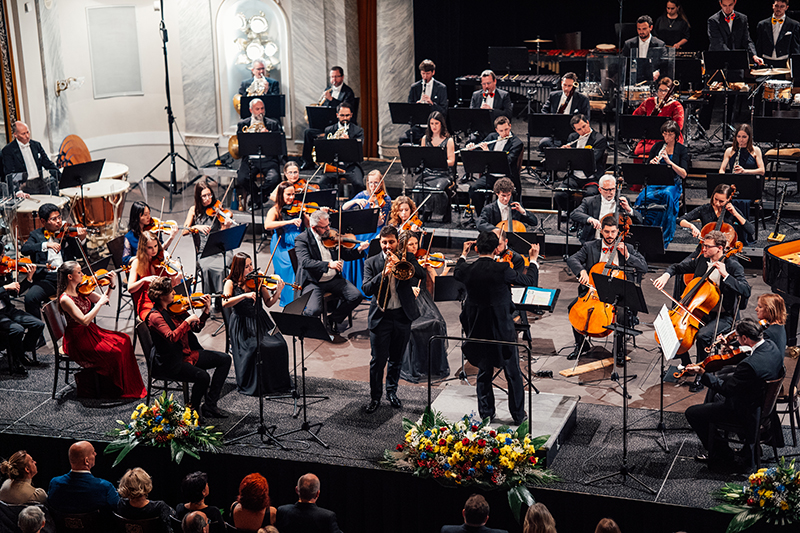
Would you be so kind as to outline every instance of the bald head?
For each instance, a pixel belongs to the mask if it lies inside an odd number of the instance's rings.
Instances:
[[[24,122],[20,121],[16,121],[12,127],[12,133],[15,139],[19,142],[23,144],[27,144],[30,140],[30,132],[28,126]]]
[[[297,494],[302,502],[314,503],[319,496],[320,490],[320,481],[318,477],[311,473],[307,473],[299,478],[296,489]]]
[[[70,464],[72,470],[91,470],[95,463],[96,452],[95,451],[92,444],[86,441],[80,441],[73,444],[69,449],[68,455]]]
[[[182,529],[183,533],[207,533],[209,530],[209,522],[207,517],[203,511],[194,511],[185,516],[182,521]]]

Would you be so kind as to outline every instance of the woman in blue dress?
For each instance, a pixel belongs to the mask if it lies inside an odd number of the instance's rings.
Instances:
[[[128,227],[129,231],[126,233],[125,237],[122,262],[126,265],[130,264],[137,254],[139,241],[142,232],[150,229],[152,220],[150,207],[144,202],[140,201],[136,201],[131,207]],[[163,248],[168,248],[173,239],[177,236],[177,231],[167,232],[168,237],[166,241],[162,243]]]
[[[719,173],[726,173],[745,174],[759,176],[765,175],[765,167],[761,150],[753,144],[753,133],[750,124],[742,124],[737,127],[731,146],[726,149],[723,160],[720,166]]]
[[[356,238],[361,241],[370,241],[374,239],[388,220],[391,209],[391,199],[385,189],[383,177],[380,171],[374,170],[367,175],[367,188],[357,194],[342,206],[344,210],[380,207],[380,211],[377,229],[372,233],[357,235]],[[365,255],[359,259],[352,261],[344,261],[343,276],[361,290]]]
[[[676,122],[668,119],[661,127],[661,132],[664,140],[655,144],[650,152],[648,163],[665,165],[671,168],[674,174],[674,184],[670,186],[649,186],[640,193],[636,201],[636,205],[644,218],[645,224],[662,227],[664,243],[666,248],[674,237],[682,192],[683,181],[686,177],[690,163],[688,149],[682,144],[677,142],[680,130]],[[647,209],[652,205],[660,205],[665,206],[665,210]]]
[[[264,228],[275,232],[271,240],[271,252],[273,256],[272,263],[275,271],[287,285],[282,290],[279,304],[283,307],[294,300],[294,290],[287,284],[295,281],[295,274],[288,251],[293,249],[296,236],[304,229],[304,216],[289,215],[287,211],[293,205],[295,197],[295,187],[289,180],[280,183],[277,189],[277,203],[269,209],[264,222]]]

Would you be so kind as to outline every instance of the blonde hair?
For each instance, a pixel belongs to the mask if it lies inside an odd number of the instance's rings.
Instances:
[[[0,472],[12,480],[24,479],[26,476],[27,459],[28,455],[26,451],[21,450],[16,452],[7,460],[0,463]]]
[[[153,487],[151,477],[141,468],[137,467],[127,471],[120,480],[118,492],[121,497],[131,499],[146,498],[152,490]]]
[[[156,235],[149,231],[143,231],[140,236],[136,258],[138,261],[137,274],[140,276],[144,276],[148,274],[151,266],[151,262],[157,258],[159,261],[163,258],[164,252],[160,241]],[[152,240],[155,240],[158,244],[158,252],[154,258],[148,257],[146,249],[147,247],[147,243]]]
[[[766,311],[766,319],[769,324],[777,323],[783,325],[786,323],[787,315],[785,303],[782,297],[776,294],[770,293],[764,293],[758,297],[757,303]]]

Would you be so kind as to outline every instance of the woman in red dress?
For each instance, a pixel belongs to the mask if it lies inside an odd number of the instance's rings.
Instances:
[[[164,260],[165,252],[158,238],[152,232],[146,231],[141,233],[137,254],[131,265],[127,286],[136,306],[136,311],[141,321],[145,321],[154,304],[147,295],[149,284],[160,276],[171,276],[173,287],[179,283],[181,278],[180,272],[176,272],[172,276],[161,264]]]
[[[63,346],[70,358],[83,366],[91,367],[102,377],[107,379],[116,396],[123,398],[142,398],[146,396],[146,391],[129,337],[123,333],[102,329],[93,322],[101,307],[109,301],[109,295],[116,280],[115,272],[110,273],[111,284],[103,295],[93,292],[86,296],[79,294],[77,288],[83,277],[79,264],[73,260],[62,264],[58,270],[58,283],[57,290],[60,308],[66,316],[67,324],[64,335]]]
[[[657,84],[657,96],[648,98],[643,102],[639,106],[633,113],[633,115],[648,116],[652,115],[657,106],[666,98],[674,82],[669,77],[661,77]],[[671,100],[671,96],[677,96],[674,91],[665,105],[663,105],[657,115],[668,117],[675,121],[682,132],[684,124],[684,110],[682,105],[677,98]],[[648,156],[652,147],[659,140],[642,140],[637,145],[634,151],[635,156]],[[683,143],[683,137],[681,132],[676,142]]]

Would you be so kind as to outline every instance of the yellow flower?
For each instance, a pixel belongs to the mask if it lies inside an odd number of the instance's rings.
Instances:
[[[138,417],[138,411],[136,411],[134,410],[131,415],[131,419],[134,420],[136,420]]]
[[[147,408],[147,407],[144,403],[140,403],[136,408],[138,410],[146,410]]]
[[[768,499],[773,497],[774,492],[770,490],[769,490],[764,493],[764,497]]]
[[[759,504],[762,508],[765,504],[765,500],[760,500],[759,503]]]
[[[780,506],[781,510],[785,511],[789,509],[789,504],[785,500],[780,502]]]

